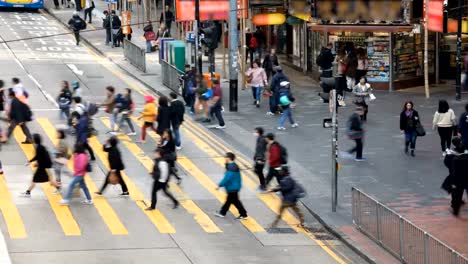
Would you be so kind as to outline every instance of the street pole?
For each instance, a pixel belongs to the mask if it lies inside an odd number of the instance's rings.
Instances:
[[[457,54],[456,61],[457,65],[456,84],[456,100],[459,101],[461,100],[461,84],[462,62],[461,50],[462,44],[462,24],[463,4],[463,0],[458,0],[458,10],[457,37]]]
[[[237,0],[230,0],[229,9],[230,10],[229,17],[229,80],[229,111],[233,112],[237,112],[238,108],[237,102],[238,102],[238,55],[238,37],[237,30],[238,26],[237,13]]]
[[[424,78],[425,94],[426,98],[430,98],[429,83],[429,79],[428,58],[428,12],[429,0],[425,0],[425,24],[424,29],[425,27],[424,34]]]
[[[331,181],[332,185],[332,212],[336,212],[337,205],[338,189],[338,179],[337,156],[338,152],[337,151],[338,131],[337,116],[337,108],[336,89],[332,89],[329,100],[332,114],[332,150],[331,154],[332,166],[332,177]]]
[[[200,24],[200,13],[199,8],[200,4],[200,0],[195,0],[195,20],[194,24],[195,44],[195,53],[196,67],[199,73],[201,76],[203,71],[202,66],[202,55],[200,52],[199,28]]]

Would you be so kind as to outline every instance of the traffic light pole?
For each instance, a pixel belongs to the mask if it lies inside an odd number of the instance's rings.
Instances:
[[[234,112],[238,112],[238,49],[238,37],[237,30],[238,26],[237,13],[237,0],[229,0],[229,11],[230,9],[229,18],[229,80],[229,111]]]
[[[202,55],[200,51],[199,29],[200,25],[200,12],[199,8],[200,4],[200,0],[195,0],[195,20],[194,24],[195,42],[195,51],[196,67],[198,71],[198,72],[201,76],[203,71],[202,66]]]
[[[463,0],[458,0],[458,10],[457,41],[457,52],[456,63],[457,67],[456,84],[456,100],[459,101],[461,100],[461,86],[462,60],[461,50],[462,46],[462,28]]]

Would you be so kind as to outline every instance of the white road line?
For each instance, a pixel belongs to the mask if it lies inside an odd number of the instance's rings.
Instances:
[[[15,61],[24,71],[25,69],[22,63],[16,58],[14,58]]]
[[[57,107],[59,106],[55,99],[46,91],[42,89],[42,85],[30,74],[28,72],[28,77],[32,80],[44,95],[47,99],[47,100],[51,102]]]
[[[75,64],[66,64],[68,68],[74,72],[76,74],[82,76],[84,72],[80,70],[79,70]]]

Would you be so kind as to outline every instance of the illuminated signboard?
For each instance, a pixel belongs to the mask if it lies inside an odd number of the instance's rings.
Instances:
[[[443,0],[431,0],[429,1],[428,10],[428,30],[436,32],[443,32]],[[457,21],[449,18],[448,23],[448,32],[456,32],[457,30]]]
[[[368,22],[377,21],[393,21],[402,20],[402,5],[401,0],[322,0],[316,1],[317,11],[317,18],[329,21],[370,21]]]
[[[200,20],[204,21],[209,20],[228,20],[229,14],[229,0],[200,0]],[[195,0],[176,0],[176,17],[177,21],[191,21],[195,20]],[[248,0],[237,0],[238,5],[238,17],[240,18],[242,14],[240,10],[244,10],[244,17],[248,17]],[[242,1],[244,5],[244,8],[242,8]]]

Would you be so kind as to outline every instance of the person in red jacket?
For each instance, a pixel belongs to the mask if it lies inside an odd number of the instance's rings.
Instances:
[[[268,148],[268,162],[269,168],[268,173],[266,179],[265,185],[268,186],[269,182],[273,179],[274,176],[279,182],[278,178],[279,176],[278,169],[281,169],[282,162],[281,161],[281,148],[279,143],[275,141],[275,135],[272,133],[270,133],[266,135],[266,140],[268,145],[267,150]]]

